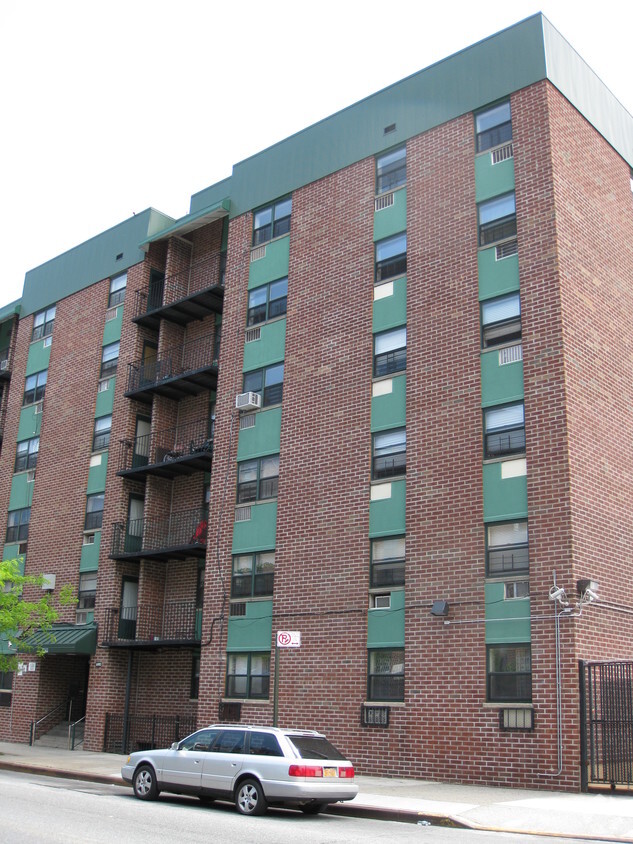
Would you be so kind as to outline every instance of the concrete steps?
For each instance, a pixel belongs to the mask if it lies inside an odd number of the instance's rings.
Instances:
[[[62,721],[38,738],[34,743],[35,746],[46,747],[61,749],[68,749],[68,739],[69,721]],[[75,749],[80,748],[83,743],[84,733],[84,723],[82,722],[75,726]]]

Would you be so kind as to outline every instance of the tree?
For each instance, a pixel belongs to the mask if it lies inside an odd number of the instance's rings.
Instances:
[[[28,644],[28,639],[36,630],[50,632],[53,624],[59,617],[59,613],[53,601],[52,595],[47,592],[37,601],[23,600],[22,595],[25,586],[42,586],[45,581],[44,576],[23,575],[20,561],[16,559],[0,561],[0,672],[8,672],[16,670],[18,661],[16,653],[33,652],[42,654]],[[66,584],[60,591],[58,602],[59,606],[65,606],[76,603],[72,587]],[[51,633],[51,641],[55,640]]]

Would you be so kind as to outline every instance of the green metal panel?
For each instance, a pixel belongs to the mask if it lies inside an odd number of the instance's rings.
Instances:
[[[228,626],[227,651],[239,651],[270,650],[272,639],[272,610],[273,604],[272,600],[264,600],[260,601],[250,601],[246,603],[246,615],[239,617],[229,617]]]
[[[115,390],[115,384],[116,378],[114,376],[108,380],[108,389],[97,393],[96,401],[95,418],[106,415],[112,414]]]
[[[380,298],[374,298],[373,309],[372,331],[376,333],[406,324],[407,318],[407,286],[406,275],[391,282],[378,286],[375,290],[381,292],[387,289],[389,284],[393,291],[391,295]]]
[[[96,531],[94,534],[94,543],[82,545],[81,550],[80,567],[79,569],[80,573],[98,570],[98,565],[101,537],[101,531]]]
[[[244,346],[244,360],[243,371],[245,372],[275,363],[283,361],[285,356],[286,317],[261,325],[260,340],[248,342]]]
[[[35,405],[29,405],[21,409],[20,413],[20,417],[18,430],[17,441],[22,441],[31,438],[40,434],[42,417],[42,413],[35,413]]]
[[[13,475],[12,479],[9,505],[8,509],[11,511],[30,507],[32,503],[34,482],[27,482],[28,472],[22,472]]]
[[[0,308],[0,322],[7,320],[11,326],[13,316],[17,314],[19,315],[21,310],[21,299],[19,299],[1,307]]]
[[[383,395],[372,397],[371,406],[371,432],[378,431],[405,426],[406,422],[406,374],[391,377],[391,392]]]
[[[496,261],[496,251],[495,247],[479,250],[478,257],[479,299],[482,300],[494,297],[505,293],[514,291],[519,289],[518,255],[514,255]]]
[[[288,275],[290,237],[286,236],[269,242],[265,245],[266,253],[264,257],[250,263],[248,289],[252,289]]]
[[[107,320],[104,325],[104,328],[102,344],[104,346],[119,341],[121,337],[122,323],[123,320],[124,304],[122,303],[117,306],[117,314],[115,318]]]
[[[269,410],[264,410],[255,414],[255,425],[251,428],[240,429],[239,435],[237,460],[240,461],[265,455],[280,453],[281,407],[275,407]]]
[[[405,643],[405,627],[404,616],[405,590],[391,591],[391,609],[369,609],[368,614],[368,627],[367,644],[368,648],[385,647],[402,647]]]
[[[22,574],[24,573],[24,565],[25,555],[19,555],[19,543],[8,543],[4,545],[3,552],[3,560],[10,560],[17,559],[20,565]]]
[[[51,347],[50,343],[46,348],[44,345],[44,339],[30,343],[27,361],[26,372],[26,376],[48,369],[50,359]]]
[[[524,394],[523,375],[523,360],[501,365],[499,364],[501,350],[490,350],[481,354],[482,405],[485,407],[505,403],[522,399]]]
[[[520,599],[504,600],[504,582],[489,582],[485,586],[486,620],[486,644],[529,642],[531,638],[530,609],[530,598]]]
[[[475,157],[475,179],[476,201],[480,202],[505,193],[513,191],[515,186],[514,167],[514,159],[510,158],[497,164],[492,164],[492,154],[488,151]]]
[[[374,241],[382,239],[401,232],[406,231],[407,217],[407,192],[406,187],[394,191],[394,204],[379,211],[374,211],[374,233],[373,237]]]
[[[276,541],[277,501],[251,505],[251,519],[247,521],[234,522],[232,553],[237,554],[269,549],[275,547]]]
[[[384,499],[370,502],[369,522],[370,526],[370,537],[397,535],[405,533],[405,520],[406,480],[391,481],[391,497]]]
[[[9,346],[11,338],[14,321],[14,315],[12,315],[0,324],[0,350],[5,349]]]
[[[108,459],[108,452],[103,452],[95,456],[95,460],[98,457],[100,461],[98,465],[90,466],[88,475],[87,494],[91,494],[105,491],[106,485],[106,478]]]
[[[502,461],[492,463],[483,464],[484,521],[491,521],[508,520],[527,517],[527,480],[525,476],[502,479],[501,474]]]

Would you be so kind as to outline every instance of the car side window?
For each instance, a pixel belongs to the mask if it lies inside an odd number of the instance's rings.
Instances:
[[[253,755],[275,756],[280,757],[284,755],[280,747],[276,736],[268,733],[258,732],[254,732],[250,734],[250,740],[249,753]]]
[[[184,739],[179,746],[179,750],[208,751],[211,744],[217,736],[219,731],[218,730],[202,730]]]
[[[220,734],[211,747],[211,752],[226,753],[240,753],[244,751],[245,735],[245,731],[237,730],[228,730],[220,733]]]

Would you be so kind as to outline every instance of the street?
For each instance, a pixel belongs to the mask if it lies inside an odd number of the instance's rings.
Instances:
[[[515,844],[548,842],[552,839],[539,836],[493,833],[327,815],[308,817],[299,812],[271,810],[264,817],[245,817],[238,815],[232,805],[220,803],[208,808],[195,799],[164,795],[154,803],[142,803],[134,798],[129,788],[2,770],[0,776],[3,811],[0,842],[14,844],[109,844],[137,842],[156,844],[171,840],[208,843],[211,839],[226,844],[280,844],[301,839],[302,844],[321,844],[325,841],[343,844],[371,839],[376,842],[417,842],[447,844]],[[561,844],[575,842],[579,839],[559,838]]]

